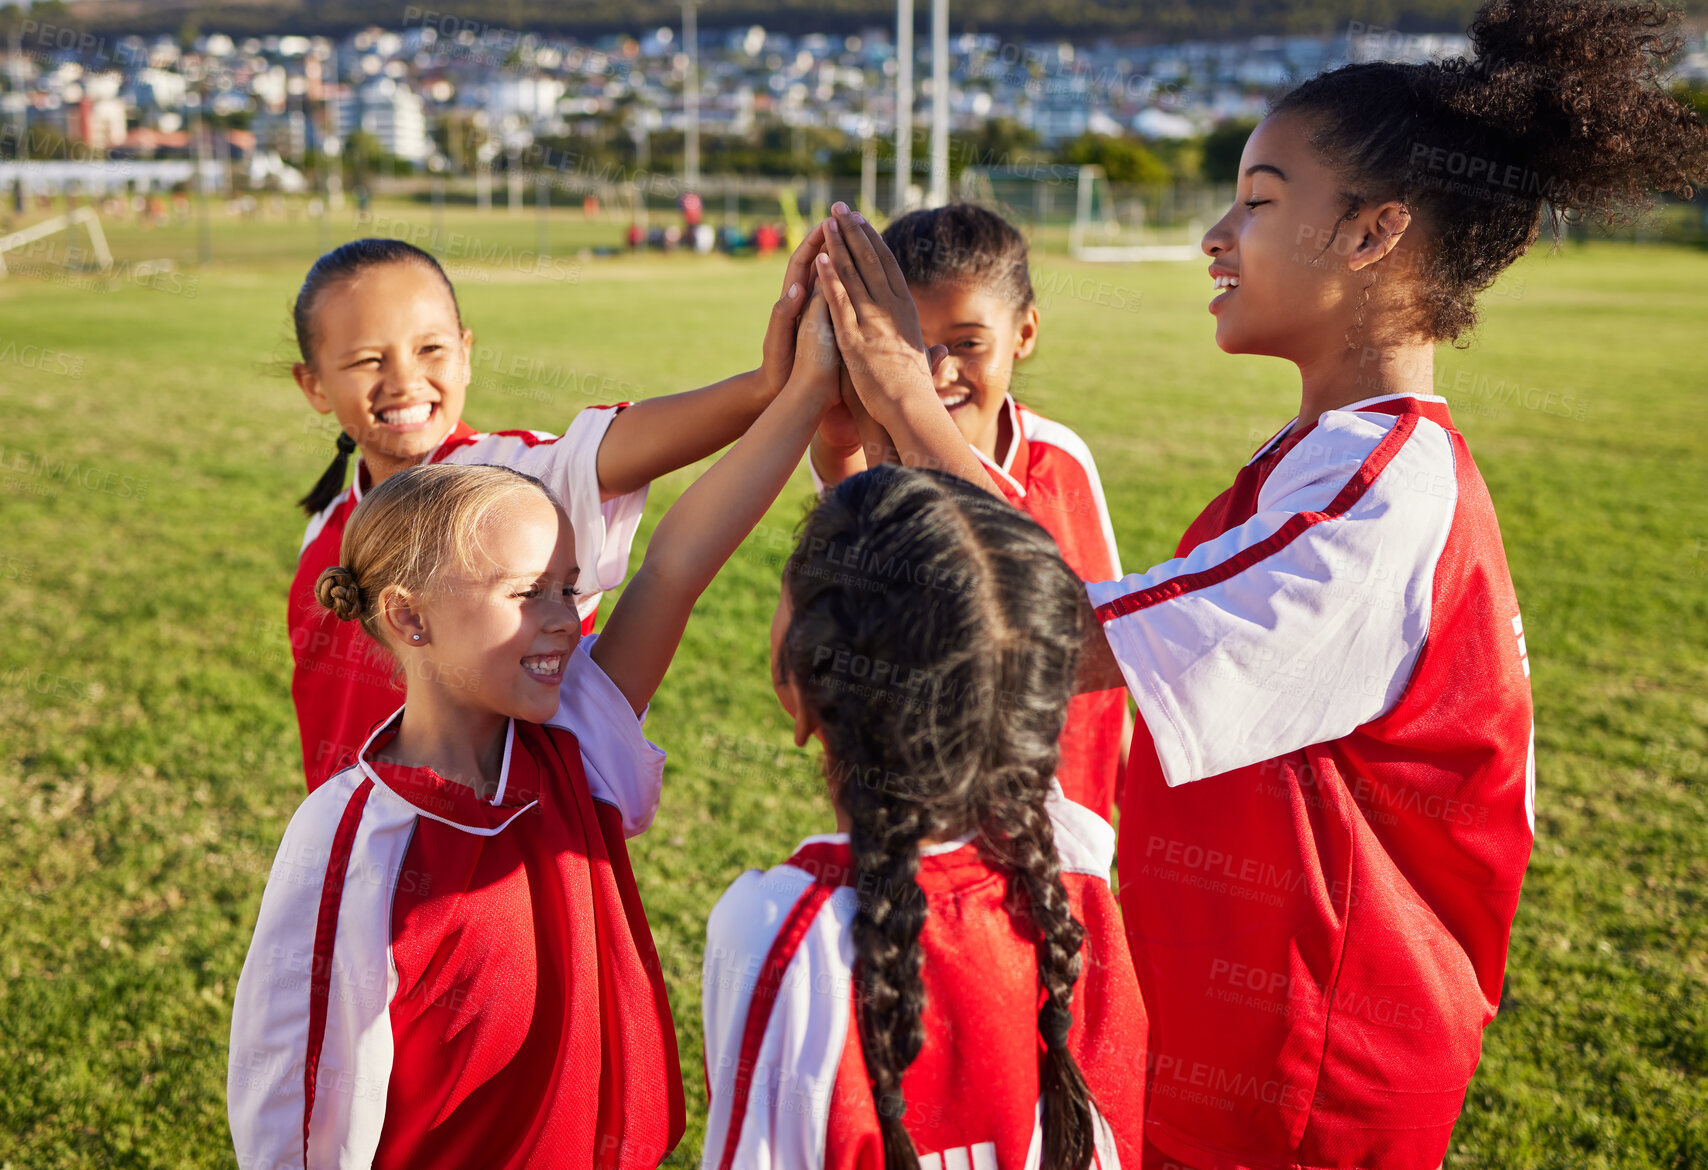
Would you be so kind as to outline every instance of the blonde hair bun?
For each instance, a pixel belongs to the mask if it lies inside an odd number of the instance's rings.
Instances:
[[[353,573],[343,565],[334,565],[324,570],[316,582],[315,595],[319,603],[342,621],[356,620],[362,616],[362,590]]]

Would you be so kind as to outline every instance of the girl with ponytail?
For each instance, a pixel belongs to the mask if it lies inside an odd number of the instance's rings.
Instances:
[[[346,524],[361,499],[393,474],[419,464],[443,463],[505,466],[540,478],[556,492],[575,525],[584,574],[578,612],[590,633],[603,591],[621,584],[651,479],[706,457],[738,438],[782,388],[792,368],[796,327],[809,281],[806,265],[821,241],[815,232],[791,259],[767,326],[759,367],[704,388],[630,404],[586,407],[569,419],[562,435],[528,429],[480,433],[462,420],[475,335],[464,326],[454,289],[433,255],[398,239],[373,238],[350,241],[317,259],[294,301],[293,322],[300,355],[291,372],[312,409],[337,421],[334,458],[313,488],[298,503],[309,517],[289,600],[288,618],[294,665],[292,685],[309,791],[351,760],[370,729],[402,701],[388,661],[346,624],[333,621],[315,600],[315,584],[337,560]]]
[[[1142,1120],[1146,1019],[1108,880],[1114,833],[1099,816],[1065,799],[1053,778],[1080,646],[1083,587],[1043,528],[1022,512],[945,474],[881,465],[832,487],[815,507],[787,566],[771,639],[776,687],[799,744],[819,740],[838,832],[807,838],[785,865],[739,877],[710,917],[704,976],[705,1045],[710,1104],[703,1168],[1035,1167],[1060,1170],[1136,1165]]]
[[[1432,1170],[1441,1165],[1501,995],[1511,928],[1533,840],[1537,783],[1526,632],[1487,487],[1434,382],[1434,346],[1461,342],[1477,321],[1477,297],[1561,219],[1627,217],[1657,189],[1685,196],[1708,177],[1708,128],[1661,87],[1658,70],[1679,47],[1676,13],[1644,0],[1492,0],[1471,24],[1471,59],[1351,65],[1309,80],[1282,99],[1244,146],[1235,205],[1205,234],[1219,347],[1294,362],[1301,376],[1297,410],[1185,532],[1172,561],[1087,589],[1100,632],[1088,641],[1081,690],[1126,684],[1140,712],[1125,785],[1119,854],[1124,923],[1151,1020],[1146,1167]],[[858,404],[901,454],[982,482],[936,403],[913,316],[872,233],[840,210],[823,282]]]
[[[685,1128],[684,1101],[664,976],[631,870],[625,841],[647,830],[659,802],[665,754],[646,739],[643,722],[700,594],[778,496],[827,410],[840,402],[838,364],[822,300],[806,309],[790,379],[747,433],[671,506],[600,634],[583,638],[576,600],[589,571],[573,521],[546,482],[501,466],[444,464],[403,469],[366,496],[349,522],[339,560],[317,579],[316,604],[372,642],[406,681],[406,702],[371,730],[353,762],[310,793],[285,829],[233,1001],[227,1105],[238,1166],[436,1170],[612,1170],[663,1165]]]

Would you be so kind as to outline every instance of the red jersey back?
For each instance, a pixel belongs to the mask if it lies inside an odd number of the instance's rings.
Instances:
[[[394,662],[355,622],[342,622],[316,602],[314,587],[323,570],[339,563],[345,525],[369,485],[365,464],[359,461],[352,485],[309,523],[288,598],[288,625],[294,663],[292,691],[297,713],[308,791],[350,763],[371,730],[403,705],[404,690],[393,682]],[[554,491],[573,525],[584,593],[578,602],[585,634],[591,632],[602,591],[620,584],[627,570],[630,549],[644,506],[646,489],[603,501],[597,479],[597,452],[611,420],[620,409],[599,407],[582,410],[562,437],[532,431],[476,432],[461,420],[428,461],[507,466],[541,479]]]
[[[1006,404],[1013,440],[1000,462],[979,457],[1004,495],[1046,529],[1056,541],[1066,563],[1087,582],[1114,580],[1121,576],[1120,561],[1099,475],[1088,447],[1073,430],[1040,415],[1009,397]],[[1056,776],[1068,798],[1112,820],[1122,763],[1127,696],[1121,689],[1077,695],[1069,703]]]
[[[743,875],[731,886],[709,920],[704,976],[705,1047],[710,1103],[702,1168],[882,1169],[882,1145],[856,1019],[858,984],[851,929],[859,895],[847,836],[810,837],[784,866]],[[987,865],[969,840],[927,848],[917,878],[928,905],[921,940],[925,1043],[903,1076],[904,1122],[924,1168],[1025,1166],[1040,1146],[1037,1017],[1041,1001],[1034,940],[1006,911],[1007,876]],[[1098,1165],[1137,1165],[1142,1123],[1146,1017],[1107,880],[1114,833],[1100,818],[1056,795],[1049,803],[1072,912],[1087,930],[1069,1045],[1089,1084],[1098,1110]]]
[[[1440,1165],[1500,996],[1510,929],[1533,836],[1534,765],[1527,647],[1492,505],[1464,441],[1439,398],[1378,399],[1329,412],[1270,441],[1188,530],[1175,561],[1090,591],[1141,712],[1120,831],[1121,896],[1134,960],[1152,1017],[1148,1137],[1165,1156],[1195,1168],[1372,1167],[1431,1170]]]

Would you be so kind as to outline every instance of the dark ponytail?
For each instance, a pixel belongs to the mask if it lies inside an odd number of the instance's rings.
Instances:
[[[344,488],[350,454],[356,450],[356,442],[347,434],[341,431],[335,443],[336,453],[332,461],[312,489],[297,503],[310,516],[318,515],[340,495]]]
[[[326,290],[369,269],[388,264],[413,263],[425,265],[442,280],[461,329],[460,310],[452,284],[435,258],[429,253],[403,241],[385,238],[363,238],[344,244],[321,256],[310,269],[294,301],[292,316],[301,362],[313,366],[317,340],[313,324],[318,300]],[[343,490],[350,456],[356,449],[356,440],[342,432],[336,441],[336,454],[313,488],[297,502],[310,517],[318,514],[334,501]]]
[[[921,948],[926,903],[917,881],[921,842],[976,833],[980,851],[1009,881],[1008,910],[1018,927],[1035,939],[1044,1006],[1038,1021],[1046,1052],[1040,1062],[1045,1170],[1085,1170],[1093,1153],[1092,1097],[1067,1044],[1085,929],[1071,914],[1045,801],[1051,789],[1081,638],[1083,588],[1046,532],[1025,514],[947,474],[883,465],[840,483],[815,506],[784,576],[793,611],[781,650],[780,673],[796,682],[824,731],[832,785],[848,817],[860,899],[853,926],[859,987],[858,1024],[884,1142],[886,1170],[914,1170],[919,1160],[905,1128],[902,1077],[923,1046]],[[889,684],[876,689],[822,667],[840,660],[881,664]]]
[[[1537,240],[1545,208],[1556,240],[1562,218],[1616,221],[1646,209],[1652,191],[1669,191],[1687,199],[1708,173],[1708,127],[1660,86],[1659,68],[1683,43],[1672,33],[1681,14],[1652,0],[1490,0],[1470,25],[1473,57],[1421,64],[1377,62],[1349,65],[1309,80],[1277,102],[1275,112],[1308,116],[1312,143],[1346,177],[1349,209],[1389,200],[1403,201],[1417,214],[1431,241],[1422,271],[1423,326],[1433,340],[1456,340],[1476,324],[1476,297]]]

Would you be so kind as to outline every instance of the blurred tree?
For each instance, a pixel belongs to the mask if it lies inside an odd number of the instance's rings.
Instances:
[[[1167,166],[1138,141],[1102,135],[1086,134],[1068,144],[1061,154],[1062,161],[1076,165],[1101,165],[1109,182],[1125,184],[1158,184],[1168,182],[1174,177]]]
[[[1236,182],[1238,177],[1238,165],[1246,141],[1257,124],[1255,120],[1231,120],[1217,127],[1206,136],[1203,143],[1203,176],[1206,181],[1214,183]]]

